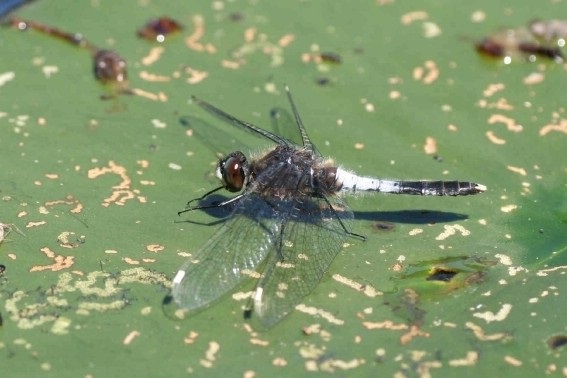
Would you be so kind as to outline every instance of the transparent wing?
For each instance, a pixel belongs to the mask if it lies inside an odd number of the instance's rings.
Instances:
[[[273,209],[255,193],[250,193],[241,199],[233,214],[201,249],[181,267],[173,282],[172,293],[174,299],[179,306],[187,310],[196,310],[205,308],[228,292],[232,290],[245,279],[251,276],[255,269],[271,250],[274,239],[279,234],[278,225],[270,220],[274,218]]]
[[[194,96],[192,96],[193,102],[212,115],[225,122],[234,126],[238,129],[250,134],[270,140],[274,143],[279,144],[287,144],[287,141],[283,138],[269,131],[237,118],[229,114],[209,103]]]
[[[269,253],[263,274],[258,284],[254,298],[254,311],[264,327],[269,328],[294,309],[297,304],[316,287],[320,280],[340,250],[348,234],[344,227],[350,230],[350,225],[353,215],[346,205],[337,197],[331,196],[327,198],[335,211],[331,210],[327,202],[320,198],[308,197],[296,198],[290,206],[282,227],[282,240],[275,241],[272,245],[274,250]]]
[[[272,127],[275,133],[290,141],[298,146],[303,146],[302,136],[291,113],[287,110],[283,108],[279,107],[275,107],[270,110],[270,116]],[[321,156],[320,152],[317,149],[315,145],[311,142],[314,154],[318,156]]]
[[[295,121],[289,111],[283,108],[279,107],[275,107],[270,110],[270,116],[272,127],[275,133],[291,141],[298,146],[302,145],[301,135],[298,131]]]
[[[240,139],[199,118],[187,115],[180,117],[179,121],[182,127],[192,131],[193,135],[212,152],[214,153],[217,158],[225,157],[227,153],[236,150],[248,152],[252,151],[249,146]]]

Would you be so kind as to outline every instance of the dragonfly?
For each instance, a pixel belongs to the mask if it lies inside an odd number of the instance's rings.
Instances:
[[[248,159],[242,151],[234,151],[219,160],[215,174],[222,183],[201,197],[190,201],[180,213],[215,208],[230,208],[230,214],[210,239],[180,267],[172,282],[172,296],[179,307],[191,313],[205,309],[250,279],[257,280],[255,288],[244,310],[245,317],[256,317],[264,329],[272,327],[292,311],[317,285],[349,237],[365,241],[365,236],[351,232],[353,213],[343,199],[344,195],[366,192],[417,195],[450,196],[463,196],[481,193],[487,189],[485,185],[464,181],[415,181],[389,180],[360,176],[338,166],[330,159],[323,158],[309,138],[288,86],[284,88],[293,114],[297,142],[241,120],[196,97],[192,97],[193,102],[213,116],[227,122],[235,127],[263,138],[275,145],[267,153]],[[221,190],[237,194],[219,202],[207,203],[206,198]]]

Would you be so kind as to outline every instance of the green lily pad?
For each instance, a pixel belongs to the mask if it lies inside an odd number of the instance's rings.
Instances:
[[[38,2],[19,9],[16,16],[82,35],[99,48],[117,50],[128,64],[130,94],[102,100],[116,92],[95,80],[90,52],[33,30],[21,31],[7,26],[0,29],[0,141],[2,160],[0,182],[2,237],[0,253],[0,348],[1,370],[12,376],[98,376],[139,375],[291,376],[314,372],[353,376],[396,375],[448,375],[537,376],[566,371],[565,312],[567,161],[564,157],[567,132],[563,100],[567,81],[564,65],[544,61],[503,63],[478,57],[473,42],[501,28],[524,26],[535,16],[547,20],[565,13],[564,3],[502,5],[487,1],[455,5],[450,1],[400,2],[219,2],[160,4],[153,2]],[[341,165],[360,174],[387,178],[469,180],[488,185],[486,194],[460,198],[421,198],[410,196],[361,196],[347,199],[355,214],[354,231],[367,236],[367,242],[349,240],[319,285],[288,317],[267,332],[256,332],[243,319],[242,312],[252,281],[208,310],[180,320],[167,300],[174,271],[214,233],[216,227],[180,222],[177,213],[190,199],[198,198],[216,185],[212,175],[217,157],[179,121],[184,116],[205,120],[208,116],[188,100],[194,94],[245,120],[269,129],[271,108],[287,106],[283,85],[290,85],[309,134],[323,155],[333,156]],[[136,31],[150,19],[166,14],[184,26],[161,45],[137,38]],[[219,220],[204,213],[193,213],[192,221],[206,223]],[[435,271],[443,277],[456,273],[451,280],[427,280]],[[247,142],[258,153],[264,147]],[[230,126],[220,126],[230,139]]]

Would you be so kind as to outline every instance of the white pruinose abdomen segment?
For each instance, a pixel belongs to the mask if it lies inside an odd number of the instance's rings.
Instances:
[[[386,193],[412,195],[443,196],[461,196],[478,194],[488,190],[485,185],[467,181],[417,180],[405,181],[407,180],[385,180],[368,177],[361,177],[347,171],[338,168],[335,174],[336,182],[336,186],[340,191],[354,193],[359,192],[372,191]]]
[[[369,177],[362,177],[342,169],[338,168],[336,173],[337,183],[342,184],[341,191],[353,192],[364,191],[373,191],[389,193],[395,193],[399,191],[398,181],[390,180],[385,180]]]

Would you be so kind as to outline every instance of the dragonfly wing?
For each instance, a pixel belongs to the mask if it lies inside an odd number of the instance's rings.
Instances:
[[[279,107],[275,107],[270,110],[270,116],[272,128],[276,134],[281,136],[301,147],[302,143],[301,136],[296,126],[293,118],[289,111],[283,108]]]
[[[187,115],[182,117],[178,120],[182,126],[188,130],[204,145],[219,158],[224,157],[227,151],[234,151],[238,150],[247,152],[253,150],[240,139],[228,134],[224,131],[213,125],[199,118]]]
[[[263,261],[270,250],[278,230],[274,230],[274,223],[266,221],[273,217],[273,209],[255,193],[251,193],[242,198],[228,221],[227,220],[195,255],[182,265],[173,281],[172,292],[173,297],[179,306],[189,311],[201,309],[206,307],[233,289],[245,279],[254,275],[254,271],[258,264]]]
[[[192,96],[192,101],[213,116],[226,122],[245,132],[258,136],[266,138],[277,144],[281,143],[286,144],[286,140],[278,135],[247,122],[239,119],[229,114],[209,103],[194,96]]]
[[[302,136],[291,113],[287,110],[283,108],[279,107],[273,107],[270,112],[270,116],[272,127],[276,134],[280,135],[286,139],[299,146],[303,146]],[[321,156],[320,152],[319,152],[315,146],[311,143],[313,151],[316,156]]]
[[[263,272],[254,297],[254,310],[263,326],[269,328],[294,309],[297,304],[316,287],[322,277],[340,250],[348,234],[344,227],[348,228],[353,217],[352,213],[344,203],[337,197],[328,198],[333,207],[334,211],[330,209],[326,201],[322,199],[313,197],[301,197],[294,200],[284,221],[281,234],[282,239],[274,242]]]

